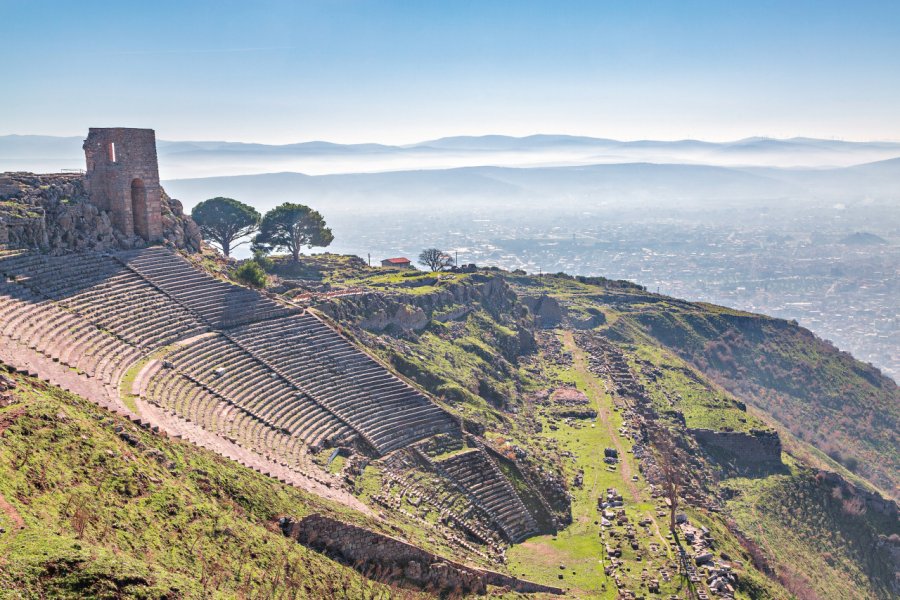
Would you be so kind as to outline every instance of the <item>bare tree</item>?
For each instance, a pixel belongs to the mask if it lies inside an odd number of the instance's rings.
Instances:
[[[669,508],[669,529],[674,535],[676,526],[676,515],[679,499],[679,490],[681,486],[681,472],[679,468],[678,451],[668,434],[658,429],[653,436],[652,440],[661,476],[661,483],[664,497],[668,500]]]
[[[454,264],[453,258],[442,250],[435,248],[423,249],[419,256],[419,263],[427,267],[432,271],[440,271]]]

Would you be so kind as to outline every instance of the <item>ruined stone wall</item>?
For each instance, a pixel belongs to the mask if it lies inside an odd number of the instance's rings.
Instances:
[[[351,565],[366,575],[388,583],[405,583],[440,593],[484,594],[487,585],[502,586],[518,592],[539,592],[561,594],[563,590],[515,578],[504,574],[473,568],[443,558],[400,540],[359,527],[319,515],[311,515],[297,521],[285,517],[281,523],[283,533],[304,545]]]
[[[116,128],[91,128],[83,146],[86,158],[85,188],[93,204],[110,213],[114,227],[127,236],[137,235],[148,241],[159,241],[162,235],[161,194],[154,130],[150,129]]]
[[[708,450],[722,452],[742,464],[781,464],[781,441],[776,431],[751,430],[750,433],[738,432],[716,431],[705,429],[687,429],[688,433],[694,436],[697,441]]]
[[[860,497],[864,502],[867,508],[881,514],[889,516],[895,519],[900,515],[900,511],[896,502],[889,498],[885,498],[876,492],[870,492],[855,485],[845,479],[838,473],[822,470],[818,474],[818,478],[823,484],[834,487],[841,487],[842,495],[846,498]]]

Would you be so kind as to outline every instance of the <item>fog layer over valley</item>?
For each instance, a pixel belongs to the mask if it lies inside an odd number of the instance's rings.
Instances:
[[[313,175],[431,169],[447,169],[488,165],[513,167],[568,166],[646,162],[740,167],[755,166],[790,168],[835,168],[900,157],[900,142],[856,142],[802,138],[782,139],[754,138],[718,143],[693,140],[663,141],[647,140],[627,141],[564,135],[537,135],[520,138],[493,135],[474,137],[464,136],[425,141],[407,145],[361,144],[340,144],[318,141],[279,145],[217,141],[158,141],[160,172],[163,179],[189,178],[290,171]],[[30,135],[0,135],[0,171],[25,170],[47,172],[80,168],[82,164],[81,136],[61,137]]]

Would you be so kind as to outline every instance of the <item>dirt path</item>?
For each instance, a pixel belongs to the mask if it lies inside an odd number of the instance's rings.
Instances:
[[[17,511],[5,498],[1,493],[0,496],[0,509],[11,519],[16,530],[20,530],[25,528],[25,523],[21,516]]]
[[[98,380],[78,372],[59,362],[18,342],[6,337],[0,337],[0,361],[6,364],[75,394],[98,405],[128,418],[137,417],[118,400],[118,391],[112,386],[105,385]]]
[[[609,418],[609,409],[601,401],[606,392],[605,386],[601,385],[595,375],[590,372],[588,359],[585,351],[576,344],[572,330],[564,330],[562,336],[563,346],[572,353],[573,361],[573,368],[583,374],[589,388],[589,392],[594,395],[598,415],[609,433],[611,439],[620,457],[621,474],[625,483],[634,502],[640,502],[640,495],[637,487],[632,480],[632,472],[630,464],[626,459],[626,454],[618,432],[611,424]]]
[[[573,367],[584,374],[589,387],[596,396],[596,406],[601,420],[608,431],[615,447],[620,456],[621,474],[625,483],[634,502],[640,502],[640,494],[636,485],[632,480],[632,472],[630,464],[625,458],[624,448],[618,433],[609,421],[609,408],[602,403],[601,399],[609,390],[606,382],[597,378],[589,369],[589,364],[586,352],[576,344],[572,331],[566,330],[562,336],[564,346],[572,353],[573,361]],[[657,537],[667,550],[668,554],[672,555],[674,551],[670,543],[663,534],[655,515],[651,513],[648,516],[652,522]]]

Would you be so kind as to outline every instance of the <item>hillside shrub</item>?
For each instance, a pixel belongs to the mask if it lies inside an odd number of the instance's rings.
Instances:
[[[267,276],[265,271],[261,265],[255,261],[246,261],[236,268],[232,275],[235,280],[250,286],[258,288],[264,288],[267,283]]]
[[[257,263],[264,271],[268,273],[272,272],[275,266],[275,263],[263,249],[258,248],[253,250],[253,262]]]

